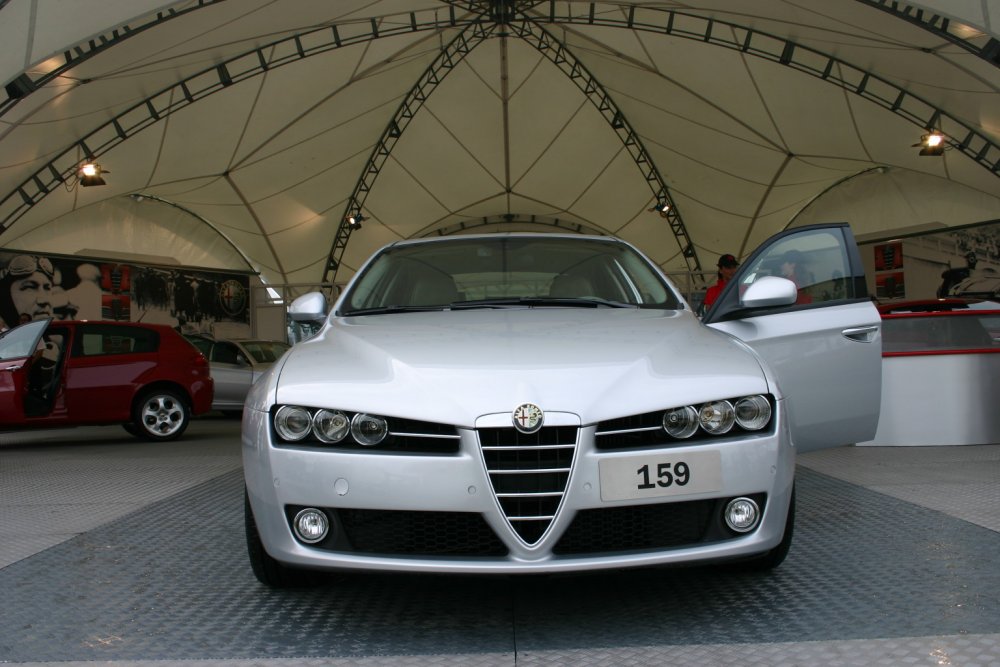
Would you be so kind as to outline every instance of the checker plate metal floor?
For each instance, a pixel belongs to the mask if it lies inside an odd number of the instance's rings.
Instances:
[[[952,664],[921,644],[918,662],[897,649],[911,638],[950,636],[949,650],[964,651],[978,664],[1000,663],[994,633],[1000,632],[1000,533],[799,466],[797,531],[790,556],[782,567],[770,574],[739,574],[711,568],[630,571],[581,576],[498,578],[358,574],[332,578],[316,589],[274,592],[258,585],[249,569],[243,545],[241,472],[229,472],[0,569],[0,662],[304,659],[360,660],[344,664],[411,664],[409,656],[441,656],[424,664],[624,664],[657,664],[705,662],[697,647],[714,647],[712,655],[737,654],[732,664],[754,664],[740,645],[852,641],[854,647],[876,645],[889,664]],[[817,649],[786,652],[792,664],[818,664]],[[870,657],[854,663],[847,648],[825,664],[877,664]],[[759,664],[781,663],[764,649]]]

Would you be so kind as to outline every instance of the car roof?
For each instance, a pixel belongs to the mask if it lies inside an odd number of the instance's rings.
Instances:
[[[418,244],[458,242],[471,240],[475,241],[514,238],[531,239],[580,239],[610,242],[627,243],[618,237],[614,236],[566,233],[513,232],[500,232],[496,233],[472,234],[464,234],[426,238],[415,238],[399,240],[386,245],[384,248],[399,247]]]
[[[166,324],[156,323],[150,323],[127,321],[105,320],[62,320],[54,318],[49,318],[50,323],[62,326],[68,326],[73,327],[91,325],[140,327],[138,328],[154,329],[160,331],[164,330],[175,331],[174,328]]]

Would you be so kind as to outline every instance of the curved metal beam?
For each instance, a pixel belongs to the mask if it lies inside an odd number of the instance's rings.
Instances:
[[[534,215],[523,216],[516,214],[489,216],[467,220],[458,223],[432,230],[424,234],[423,237],[440,236],[445,236],[484,227],[490,227],[507,224],[520,224],[551,227],[571,233],[597,235],[606,235],[604,231],[579,222],[563,220],[551,217]]]
[[[632,4],[590,2],[576,5],[582,11],[572,12],[572,3],[560,3],[550,0],[543,5],[549,10],[546,14],[530,14],[530,20],[542,23],[581,25],[624,28],[695,41],[734,50],[785,66],[828,82],[878,105],[926,130],[937,129],[945,135],[948,146],[959,150],[996,176],[1000,177],[1000,146],[974,128],[922,98],[873,73],[833,56],[799,44],[792,40],[737,24],[675,10]],[[617,12],[599,11],[597,7],[613,7]]]
[[[660,215],[666,219],[677,241],[689,271],[702,271],[694,244],[691,241],[677,207],[655,164],[643,145],[641,140],[606,90],[565,45],[541,27],[529,21],[513,24],[512,30],[515,34],[529,43],[565,73],[587,97],[617,134],[640,170],[653,193],[655,206],[662,207]]]
[[[504,27],[503,35],[510,33],[530,44],[560,69],[583,92],[620,138],[651,189],[656,203],[666,209],[660,214],[666,219],[679,246],[689,271],[701,271],[700,261],[675,203],[656,166],[648,154],[640,139],[605,89],[578,59],[556,38],[539,26],[522,20],[513,21],[516,9],[512,0],[496,0],[487,7],[491,20]],[[491,35],[496,26],[485,29],[479,26],[472,26],[474,43],[464,37],[469,28],[457,37],[424,73],[404,100],[396,114],[390,121],[362,171],[360,179],[348,201],[339,224],[324,273],[324,282],[334,282],[354,226],[348,222],[351,217],[362,219],[363,204],[392,149],[413,116],[443,77],[440,72],[448,73],[473,48]],[[467,8],[483,10],[470,3]]]
[[[9,111],[23,98],[76,66],[125,40],[172,19],[188,14],[204,7],[220,3],[225,0],[196,0],[196,4],[181,9],[169,8],[134,20],[128,24],[124,24],[66,49],[62,55],[62,62],[49,70],[35,75],[25,72],[5,84],[6,100],[0,103],[0,118]],[[1,10],[7,1],[0,3]]]
[[[133,194],[125,195],[137,203],[147,200],[154,201],[174,208],[194,218],[208,227],[222,238],[244,261],[247,265],[248,269],[258,274],[258,271],[251,259],[229,237],[213,223],[197,213],[177,203],[153,194],[143,193],[131,193]]]
[[[827,194],[847,182],[859,177],[872,173],[878,173],[882,174],[886,172],[887,168],[883,166],[876,166],[863,169],[839,179],[826,187],[820,192],[811,197],[779,231],[783,231],[794,227],[797,219],[801,215],[814,203],[818,201]]]
[[[979,46],[959,33],[966,25],[943,16],[898,0],[856,0],[861,3],[892,15],[899,19],[913,24],[979,57],[994,66],[1000,67],[1000,41],[993,37],[989,38],[983,46]]]
[[[36,171],[0,201],[0,234],[7,230],[13,223],[54,189],[64,184],[72,184],[81,159],[93,160],[124,141],[175,112],[224,89],[273,69],[340,48],[394,35],[463,26],[475,23],[479,18],[458,19],[452,7],[445,18],[438,18],[439,9],[428,9],[409,13],[410,22],[383,29],[374,18],[367,24],[352,23],[345,27],[334,24],[281,39],[240,54],[194,74],[145,98],[74,142]]]
[[[462,30],[452,41],[447,44],[406,95],[392,118],[388,123],[362,171],[357,183],[345,206],[344,213],[339,222],[324,272],[323,282],[333,283],[354,226],[349,223],[349,216],[361,217],[364,203],[385,162],[402,133],[430,95],[453,68],[461,62],[470,51],[492,35],[496,28],[496,24],[484,23],[475,23]]]
[[[996,175],[1000,175],[1000,147],[974,129],[922,99],[873,74],[841,60],[789,40],[735,24],[672,10],[631,4],[599,3],[515,2],[511,0],[478,1],[465,5],[473,11],[488,11],[490,18],[508,20],[515,9],[519,17],[538,23],[598,25],[666,34],[728,48],[778,63],[819,78],[872,101],[923,128],[938,128],[950,137],[949,146],[957,148]],[[234,84],[286,64],[344,46],[402,33],[475,25],[482,20],[481,14],[457,19],[454,8],[464,3],[450,2],[448,18],[438,20],[436,9],[409,13],[410,23],[382,30],[374,17],[369,28],[352,23],[350,36],[341,35],[336,24],[291,36],[243,53],[185,79],[150,96],[77,141],[38,170],[0,202],[0,234],[56,187],[71,181],[78,164],[77,155],[92,159],[177,110]],[[538,37],[536,46],[554,62],[568,55],[555,38]],[[627,18],[597,12],[598,5],[626,9]],[[591,98],[603,113],[612,108],[606,96],[597,95]],[[616,113],[610,122],[616,131],[624,129],[624,118]],[[647,159],[644,151],[631,153],[640,165]],[[574,79],[578,85],[593,78],[582,75]],[[730,29],[725,36],[714,28],[720,25]],[[635,133],[626,131],[622,140],[633,150],[626,137]],[[662,182],[657,173],[649,182]],[[570,12],[573,6],[584,9],[578,13]],[[390,124],[386,131],[398,133]],[[548,8],[547,15],[535,11]]]

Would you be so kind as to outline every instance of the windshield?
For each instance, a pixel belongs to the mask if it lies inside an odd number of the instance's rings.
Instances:
[[[341,315],[415,310],[510,307],[634,307],[676,309],[681,307],[678,298],[648,261],[628,245],[611,239],[498,236],[459,239],[393,246],[381,252],[352,286],[341,307]]]
[[[282,356],[282,354],[290,348],[290,345],[277,341],[243,341],[242,345],[248,354],[253,358],[256,363],[272,363]]]

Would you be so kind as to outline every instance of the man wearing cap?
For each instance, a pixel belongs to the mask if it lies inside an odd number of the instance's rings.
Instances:
[[[717,283],[709,287],[705,295],[703,303],[706,308],[711,306],[718,298],[726,284],[731,280],[739,264],[736,259],[732,254],[722,254],[717,263],[718,271],[718,276]]]

